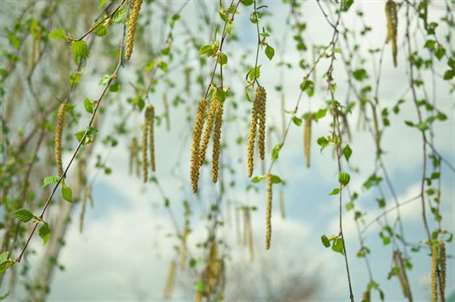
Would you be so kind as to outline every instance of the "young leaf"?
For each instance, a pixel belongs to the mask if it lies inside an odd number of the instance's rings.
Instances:
[[[35,217],[31,212],[23,208],[15,211],[15,216],[19,221],[24,222],[24,223],[29,221],[33,218]]]
[[[330,242],[326,235],[322,235],[324,236],[321,236],[321,241],[324,247],[328,248],[329,246],[330,248]]]
[[[49,227],[48,223],[43,223],[39,229],[39,235],[42,239],[44,244],[46,244],[48,241],[50,237],[51,231]]]
[[[349,145],[347,145],[343,148],[342,152],[347,161],[349,161],[350,158],[352,154],[352,150]]]
[[[42,186],[43,188],[49,186],[49,185],[53,185],[57,183],[58,183],[59,177],[57,176],[48,176],[43,179],[43,183]]]
[[[344,246],[343,241],[341,237],[335,238],[332,244],[332,250],[341,254],[344,254]]]
[[[345,172],[341,172],[338,179],[340,184],[344,186],[345,186],[349,183],[350,179],[350,175],[349,174]]]
[[[265,53],[269,60],[273,60],[272,59],[274,56],[275,52],[274,48],[267,44],[266,48],[265,49]]]
[[[72,202],[72,190],[68,185],[64,184],[63,184],[61,189],[62,197],[67,201]]]

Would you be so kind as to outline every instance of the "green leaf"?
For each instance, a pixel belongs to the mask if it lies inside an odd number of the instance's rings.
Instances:
[[[321,151],[326,147],[328,146],[329,142],[326,137],[319,137],[317,141],[317,144],[321,147]]]
[[[272,60],[274,56],[275,52],[274,48],[267,44],[265,49],[265,53],[269,60]]]
[[[343,12],[347,12],[350,8],[354,2],[354,0],[342,0],[341,5],[341,9]]]
[[[353,77],[358,81],[362,81],[368,78],[368,74],[366,70],[362,68],[361,69],[357,69],[353,71]]]
[[[73,41],[71,45],[71,49],[75,63],[77,64],[81,64],[88,56],[88,47],[86,42],[82,40],[80,41]]]
[[[39,229],[39,235],[42,239],[44,244],[46,244],[48,241],[50,237],[51,231],[49,226],[48,223],[45,223],[41,225]]]
[[[304,80],[300,85],[300,89],[304,92],[306,92],[308,96],[313,96],[314,94],[314,85],[313,81],[309,80]]]
[[[254,183],[258,183],[265,179],[265,177],[263,176],[255,176],[250,180]]]
[[[272,161],[276,161],[279,157],[280,152],[282,147],[282,144],[278,144],[274,146],[272,150]]]
[[[253,82],[260,77],[260,66],[257,66],[250,69],[247,74],[247,77],[250,82]]]
[[[352,154],[352,150],[349,145],[347,145],[343,148],[342,152],[347,161],[349,161],[350,158]]]
[[[329,195],[335,195],[339,194],[340,190],[340,188],[336,187],[338,188],[335,188],[331,191]]]
[[[349,183],[350,179],[350,175],[349,174],[345,172],[341,172],[339,175],[338,179],[340,184],[344,186],[345,186]]]
[[[72,202],[72,190],[68,185],[64,184],[63,183],[61,190],[62,195],[63,199],[69,202]]]
[[[329,246],[330,248],[330,242],[326,235],[322,235],[324,236],[321,236],[321,241],[324,247],[328,248]]]
[[[24,223],[29,221],[35,217],[31,212],[23,208],[15,211],[15,216],[19,221],[24,222]]]
[[[293,116],[292,119],[293,123],[297,126],[301,126],[302,122],[302,119],[296,116]]]
[[[337,237],[339,238],[334,239],[332,243],[332,250],[339,253],[344,255],[344,246],[343,241],[341,237]]]
[[[49,34],[49,38],[53,40],[65,40],[67,36],[65,30],[62,28],[54,28]]]
[[[241,3],[246,6],[249,6],[253,4],[254,0],[241,0]]]
[[[54,185],[58,183],[59,179],[59,177],[57,176],[48,176],[43,179],[43,183],[42,186],[43,188],[48,186],[50,185]]]
[[[224,65],[227,64],[228,60],[228,59],[227,55],[222,52],[221,51],[218,55],[218,62],[220,65]]]
[[[277,184],[284,183],[284,182],[280,177],[276,175],[273,175],[271,176],[272,184]]]
[[[85,110],[89,113],[93,113],[94,108],[93,103],[90,99],[86,98],[84,100],[84,106]]]

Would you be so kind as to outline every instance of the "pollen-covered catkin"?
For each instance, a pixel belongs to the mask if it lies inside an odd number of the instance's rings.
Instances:
[[[272,215],[272,207],[273,191],[273,187],[272,176],[269,172],[266,177],[266,187],[267,185],[266,192],[266,250],[270,249],[271,245],[272,229],[271,221]]]
[[[57,113],[55,130],[54,145],[54,154],[56,163],[57,171],[59,177],[63,177],[62,176],[64,172],[63,170],[62,157],[62,137],[65,117],[66,103],[64,102],[60,104]]]
[[[205,159],[206,153],[209,143],[213,130],[214,123],[216,118],[217,112],[219,105],[219,101],[215,98],[211,100],[210,107],[207,117],[207,122],[204,129],[202,137],[202,142],[199,148],[200,160],[201,165],[204,163]]]
[[[399,268],[398,278],[402,289],[403,295],[410,300],[412,300],[410,287],[404,263],[401,252],[399,250],[395,250],[393,253],[393,261],[395,266]]]
[[[439,282],[440,292],[442,297],[445,297],[446,279],[446,250],[445,245],[443,241],[440,241],[439,246],[439,268],[440,275]]]
[[[212,157],[212,167],[211,174],[213,183],[216,183],[218,179],[219,169],[219,161],[221,150],[221,136],[223,120],[223,101],[216,98],[212,101],[216,101],[216,114],[214,124],[213,134]]]
[[[175,282],[176,272],[176,261],[172,260],[170,264],[166,282],[163,295],[165,299],[170,299],[172,296],[173,291]]]
[[[437,244],[433,244],[432,246],[432,250],[431,254],[432,258],[431,269],[431,292],[432,302],[438,302],[438,298],[437,285],[438,285],[437,280],[438,260],[438,248]]]
[[[265,159],[265,148],[266,126],[266,93],[265,89],[261,86],[258,86],[256,90],[256,98],[258,101],[258,117],[257,115],[258,121],[258,146],[260,159],[263,160]]]
[[[200,165],[200,154],[199,149],[204,122],[204,117],[207,107],[208,103],[206,99],[201,99],[198,106],[198,109],[194,123],[193,129],[193,133],[191,151],[191,161],[190,174],[193,192],[196,193],[198,190],[199,171]]]
[[[147,123],[145,123],[142,128],[143,132],[142,139],[141,151],[142,155],[142,163],[143,179],[144,183],[146,183],[148,179],[148,154],[147,150],[148,144],[148,130]]]
[[[153,105],[149,105],[146,109],[145,115],[147,132],[148,136],[148,147],[150,155],[150,163],[152,171],[154,172],[156,171],[155,150],[155,143],[154,126],[155,112],[154,107]]]
[[[311,112],[305,120],[304,127],[304,155],[307,169],[308,168],[310,167],[311,155],[311,150],[312,130],[312,115]]]
[[[138,18],[140,9],[142,4],[142,0],[131,0],[130,11],[127,27],[127,32],[125,48],[125,57],[128,61],[131,57],[133,49]]]
[[[392,53],[394,65],[396,68],[397,64],[397,53],[398,49],[397,40],[397,30],[398,22],[397,7],[396,3],[392,0],[387,0],[385,7],[386,18],[387,24],[387,32],[386,43],[391,42],[392,48]]]
[[[247,165],[248,177],[251,177],[253,173],[254,167],[254,151],[256,138],[258,119],[257,121],[258,111],[258,98],[256,97],[253,103],[253,107],[251,113],[251,118],[248,131],[247,144]]]

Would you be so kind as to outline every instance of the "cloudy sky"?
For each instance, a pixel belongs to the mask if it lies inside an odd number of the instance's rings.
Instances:
[[[80,209],[76,206],[60,261],[66,269],[55,274],[49,301],[161,301],[168,264],[174,255],[175,239],[167,237],[174,230],[168,214],[162,207],[161,195],[153,184],[143,185],[140,180],[128,175],[128,149],[120,147],[110,151],[98,146],[95,152],[103,154],[114,173],[108,176],[97,174],[94,186],[94,207],[88,210],[84,233],[79,234],[77,219]],[[273,265],[277,281],[291,271],[320,280],[319,301],[346,301],[348,296],[343,257],[321,246],[320,235],[338,233],[338,200],[328,194],[336,184],[336,164],[330,149],[320,153],[314,141],[311,169],[304,168],[302,129],[292,126],[275,172],[286,179],[285,194],[287,218],[282,220],[277,201],[273,210],[273,241],[271,250],[266,252],[264,246],[264,193],[261,184],[258,192],[244,190],[248,183],[244,176],[239,176],[239,187],[228,195],[228,199],[257,206],[258,210],[253,215],[253,228],[257,258],[255,263],[248,262],[247,250],[237,245],[233,225],[228,225],[220,231],[232,246],[229,265],[244,267],[244,277],[253,280],[258,277],[261,264]],[[181,214],[181,200],[190,199],[193,208],[192,225],[194,231],[190,236],[191,250],[196,256],[199,250],[193,245],[206,237],[205,221],[202,214],[209,200],[199,202],[190,196],[188,182],[182,190],[180,179],[170,171],[178,160],[182,163],[177,175],[188,179],[188,125],[177,121],[184,119],[185,113],[181,108],[172,112],[173,128],[169,134],[161,127],[157,135],[158,174],[165,193],[171,200],[176,213]],[[420,137],[417,131],[404,125],[404,120],[416,120],[415,108],[409,103],[403,105],[401,116],[392,118],[392,127],[385,132],[384,143],[386,147],[385,161],[400,202],[419,194],[421,159]],[[372,251],[370,258],[375,278],[386,293],[386,301],[404,301],[397,279],[386,280],[391,266],[392,246],[383,247],[378,234],[379,225],[373,224],[366,233],[366,243]],[[374,149],[370,133],[354,129],[352,165],[361,170],[352,177],[351,190],[361,190],[361,184],[374,170]],[[449,117],[448,121],[437,125],[435,146],[450,161],[455,163],[455,121],[454,108],[446,87],[438,88],[438,105]],[[356,228],[351,212],[344,216],[344,229],[355,294],[358,300],[366,286],[368,278],[363,261],[355,256],[359,246]],[[406,69],[402,66],[396,69],[392,67],[390,51],[387,47],[380,94],[383,104],[394,104],[406,89]],[[428,301],[430,258],[424,250],[412,256],[414,267],[409,275],[415,301]],[[356,5],[361,5],[373,30],[362,47],[380,47],[385,37],[385,22],[383,14],[383,1],[356,1]],[[325,44],[329,41],[331,33],[320,12],[311,0],[303,6],[311,43]],[[278,122],[280,109],[279,95],[271,88],[278,84],[276,66],[264,57],[261,77],[269,97],[269,122]],[[402,207],[402,217],[409,242],[419,242],[425,238],[419,203],[415,201]],[[443,166],[443,194],[444,228],[455,232],[454,213],[455,174]],[[242,8],[235,25],[241,41],[226,46],[228,51],[239,49],[246,52],[255,48],[255,33],[246,10]],[[285,33],[286,10],[282,8],[281,1],[269,0],[265,2],[273,13],[273,30],[272,41],[279,41]],[[298,95],[302,73],[296,68],[286,73],[284,85],[286,93],[286,108],[292,108]],[[370,222],[378,213],[375,200],[380,194],[374,189],[363,193],[358,206],[367,212],[365,221]],[[342,66],[336,65],[335,80],[338,84],[338,94],[341,99],[346,93],[346,76]],[[193,297],[188,297],[188,285],[185,280],[179,280],[173,301],[191,301]],[[326,118],[314,126],[313,139],[330,132],[328,122]],[[289,38],[284,57],[286,61],[297,62],[299,58]],[[240,155],[234,152],[245,152],[244,147],[227,149],[223,159],[234,163]],[[454,260],[449,259],[448,292],[455,290]],[[327,96],[322,90],[311,100],[312,108],[322,107]],[[227,124],[224,129],[226,140],[234,139],[239,126]],[[190,2],[181,15],[191,25],[194,3]],[[308,110],[309,99],[305,99],[300,114]],[[94,86],[89,94],[97,95],[100,87]],[[227,80],[228,85],[236,88],[240,84]],[[387,218],[392,222],[395,216],[393,210]],[[207,175],[203,175],[204,185],[209,185]],[[357,112],[353,113],[352,122],[355,126]],[[276,61],[282,58],[277,47]],[[393,203],[388,191],[388,207]],[[227,291],[235,291],[228,282]],[[238,171],[245,171],[243,166],[237,165]],[[454,254],[455,250],[451,244],[449,253]],[[399,61],[403,62],[404,55],[400,54]],[[120,145],[129,143],[123,139]],[[234,59],[228,64],[236,65]]]

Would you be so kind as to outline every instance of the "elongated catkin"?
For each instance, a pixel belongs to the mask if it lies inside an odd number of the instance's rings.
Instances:
[[[207,107],[208,103],[206,99],[201,99],[198,106],[198,109],[194,123],[193,129],[193,133],[191,151],[191,161],[190,174],[193,192],[196,193],[198,190],[198,186],[200,162],[200,154],[199,149],[204,122],[204,117]]]
[[[431,292],[432,302],[438,302],[438,292],[437,288],[438,282],[437,283],[438,259],[438,248],[437,244],[433,244],[432,247],[431,254],[432,258],[431,269]]]
[[[261,160],[265,160],[265,148],[266,126],[266,93],[265,89],[261,86],[258,86],[256,90],[256,97],[258,100],[258,141],[259,155]]]
[[[125,47],[125,56],[126,60],[130,60],[132,53],[134,45],[137,23],[140,9],[142,4],[142,0],[131,0],[130,12],[127,25],[127,33]]]
[[[214,124],[213,142],[212,149],[212,167],[211,174],[213,183],[216,183],[218,179],[219,169],[219,161],[221,150],[221,138],[223,119],[223,101],[216,98],[213,100],[216,101],[216,114]]]
[[[391,42],[392,46],[392,53],[394,65],[396,68],[397,64],[397,54],[398,50],[397,39],[397,30],[398,22],[397,7],[396,3],[392,0],[387,0],[385,7],[386,18],[387,22],[387,32],[386,43]]]
[[[142,155],[142,163],[143,179],[144,183],[146,183],[148,179],[148,151],[148,130],[147,123],[145,123],[142,128],[143,128],[142,143],[141,147]]]
[[[166,283],[163,294],[163,297],[166,299],[170,299],[172,296],[173,291],[175,282],[176,272],[176,261],[172,260],[170,264],[168,273]]]
[[[272,217],[272,207],[273,191],[273,187],[272,176],[269,172],[266,177],[266,187],[267,185],[266,192],[266,247],[267,251],[271,247],[272,229],[271,221]]]
[[[393,257],[394,265],[399,268],[399,272],[398,277],[400,284],[404,296],[410,300],[412,300],[411,295],[410,286],[407,275],[406,270],[402,256],[401,252],[399,250],[395,250],[393,253]]]
[[[54,145],[54,153],[57,170],[58,176],[61,178],[64,172],[63,170],[62,157],[62,137],[64,125],[65,118],[66,102],[64,102],[60,104],[57,113],[55,130]]]
[[[253,173],[254,167],[254,153],[256,137],[257,130],[257,126],[258,120],[257,122],[258,110],[258,101],[257,97],[256,97],[253,103],[253,109],[252,107],[250,122],[248,131],[247,144],[247,167],[248,177],[251,177]]]
[[[247,236],[248,248],[251,262],[252,261],[254,261],[254,245],[252,229],[251,214],[250,208],[247,208],[246,211],[246,220]]]
[[[206,122],[202,137],[202,141],[200,147],[199,146],[200,161],[201,165],[204,163],[207,149],[209,144],[210,139],[212,135],[214,123],[216,119],[217,113],[217,111],[219,107],[219,101],[215,98],[211,100],[210,107],[207,118],[207,122]]]
[[[312,130],[312,117],[311,112],[305,120],[304,125],[304,155],[307,169],[308,168],[310,167],[311,155],[311,150]]]
[[[155,143],[154,126],[155,114],[155,110],[153,105],[149,105],[146,109],[145,115],[148,138],[148,147],[150,155],[150,163],[152,171],[155,172],[156,170],[155,149]]]
[[[446,279],[446,252],[445,243],[442,241],[440,241],[439,246],[439,282],[440,294],[444,302],[445,297]]]

